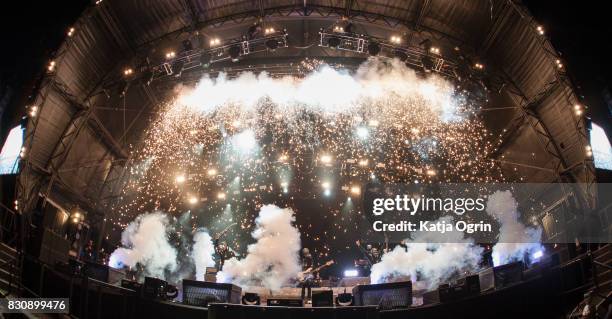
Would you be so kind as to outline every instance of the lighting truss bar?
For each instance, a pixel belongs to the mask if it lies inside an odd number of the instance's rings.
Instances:
[[[448,77],[455,77],[457,67],[456,63],[447,59],[440,55],[433,55],[416,46],[403,46],[393,45],[389,43],[384,39],[348,33],[332,33],[321,31],[319,46],[328,48],[332,48],[329,44],[329,39],[336,38],[340,40],[339,45],[333,48],[340,50],[352,52],[360,54],[368,54],[367,46],[371,43],[375,43],[379,45],[381,49],[379,56],[393,58],[397,52],[404,53],[407,57],[404,62],[408,65],[419,68],[423,68],[423,59],[431,59],[433,68],[430,71],[438,73]]]
[[[266,45],[266,41],[275,40],[278,42],[278,48],[284,48],[288,47],[287,36],[287,32],[283,33],[250,40],[239,41],[212,48],[202,49],[196,49],[177,54],[177,58],[168,60],[159,65],[152,67],[153,80],[159,79],[168,76],[180,74],[183,71],[185,71],[203,66],[201,59],[205,55],[210,57],[209,64],[211,64],[232,59],[229,53],[230,47],[239,46],[240,50],[240,57],[269,50]],[[182,65],[181,70],[174,70],[172,66]]]

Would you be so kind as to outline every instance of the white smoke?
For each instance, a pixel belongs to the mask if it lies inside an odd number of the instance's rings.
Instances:
[[[421,280],[426,282],[429,289],[434,288],[456,275],[468,272],[472,273],[478,270],[480,260],[483,249],[468,239],[464,239],[463,232],[453,231],[442,234],[438,233],[418,232],[414,233],[413,239],[406,240],[407,249],[397,246],[390,252],[383,255],[380,262],[371,266],[371,283],[380,283],[388,280],[395,276],[409,276],[412,281]],[[441,218],[436,222],[450,222],[452,218],[448,216]],[[434,241],[432,236],[436,236],[436,242],[440,242],[443,236],[444,243],[427,243]]]
[[[373,100],[378,100],[392,96],[404,100],[421,99],[444,120],[452,120],[458,115],[458,103],[453,84],[435,75],[425,78],[419,78],[413,70],[406,67],[399,60],[385,61],[373,58],[362,64],[354,75],[342,70],[336,70],[326,65],[316,69],[301,79],[294,77],[272,78],[265,71],[257,75],[251,72],[245,72],[231,79],[222,73],[216,78],[204,77],[194,89],[183,87],[179,89],[180,97],[176,102],[204,114],[210,114],[227,104],[240,107],[243,113],[253,112],[262,98],[267,98],[273,103],[285,109],[285,115],[290,114],[293,109],[304,107],[330,114],[350,112],[361,104]]]
[[[529,254],[542,249],[540,243],[542,232],[541,227],[525,227],[519,220],[518,204],[510,191],[497,191],[488,197],[486,211],[499,222],[500,228],[498,242],[493,248],[492,256],[494,265],[502,265],[513,261],[522,260],[525,254]]]
[[[127,266],[134,268],[138,264],[144,267],[145,274],[159,278],[166,278],[166,272],[174,272],[177,268],[177,250],[168,242],[168,228],[169,222],[167,216],[159,211],[153,213],[140,215],[132,222],[128,226],[123,232],[121,242],[124,247],[116,249],[111,255],[109,261],[110,267],[119,268]]]
[[[301,270],[299,262],[300,236],[298,229],[294,226],[295,218],[291,209],[282,209],[274,205],[267,205],[262,207],[256,221],[256,228],[251,235],[257,242],[248,246],[246,258],[241,259],[233,258],[225,262],[223,269],[217,275],[217,281],[222,282],[230,282],[242,286],[262,286],[272,290],[278,290]]]
[[[213,255],[214,255],[214,246],[211,237],[209,233],[203,230],[198,230],[195,234],[193,239],[194,243],[193,246],[192,255],[196,269],[196,280],[204,281],[206,267],[213,267],[215,263]]]

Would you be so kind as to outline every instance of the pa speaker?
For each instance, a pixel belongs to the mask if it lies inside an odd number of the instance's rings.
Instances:
[[[242,304],[247,305],[259,305],[261,304],[261,300],[260,296],[256,293],[245,293],[245,294],[242,298]]]

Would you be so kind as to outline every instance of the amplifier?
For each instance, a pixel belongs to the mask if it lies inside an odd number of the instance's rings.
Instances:
[[[312,307],[334,307],[333,291],[331,290],[313,290],[312,293]]]
[[[354,302],[356,306],[377,305],[381,306],[385,309],[404,307],[409,307],[412,303],[412,281],[406,281],[404,282],[400,282],[366,285],[359,285],[354,287],[352,291],[354,298]]]
[[[279,298],[271,298],[267,299],[267,306],[274,306],[293,307],[302,307],[303,305],[303,300],[301,299],[280,298]]]
[[[121,287],[124,288],[128,289],[133,290],[139,295],[141,294],[143,285],[142,284],[135,281],[124,279],[122,279],[121,282]]]
[[[486,269],[480,272],[479,275],[480,287],[482,291],[493,289],[500,289],[519,282],[523,279],[523,274],[524,264],[521,262],[516,262],[508,264]]]
[[[242,289],[235,285],[227,283],[217,283],[201,281],[189,280],[183,279],[183,303],[189,305],[207,307],[209,303],[224,303],[241,304],[241,299]]]

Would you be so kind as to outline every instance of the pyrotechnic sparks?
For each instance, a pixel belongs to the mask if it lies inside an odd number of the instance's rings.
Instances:
[[[491,137],[478,116],[479,107],[449,82],[434,75],[423,79],[399,62],[388,63],[372,60],[365,63],[354,74],[324,66],[304,68],[313,70],[303,77],[274,78],[266,74],[244,73],[231,80],[222,74],[217,79],[205,78],[194,88],[183,89],[177,98],[163,107],[161,114],[151,125],[142,146],[135,151],[130,179],[114,225],[123,227],[138,214],[156,209],[172,212],[192,211],[192,229],[204,226],[214,230],[235,221],[238,225],[231,236],[240,236],[246,241],[259,208],[268,203],[292,208],[304,240],[320,255],[329,255],[331,246],[346,248],[346,237],[363,217],[358,202],[349,198],[360,194],[363,184],[375,179],[380,182],[421,183],[448,182],[495,182],[503,180],[499,167],[487,158],[494,147],[489,141]]]

